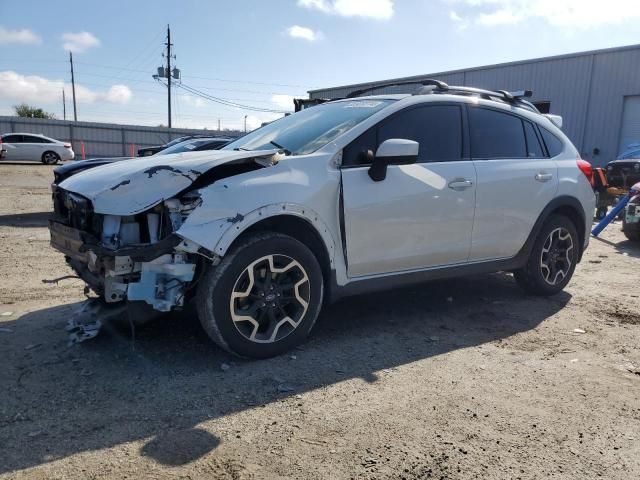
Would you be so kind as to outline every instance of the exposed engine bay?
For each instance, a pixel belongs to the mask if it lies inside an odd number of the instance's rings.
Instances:
[[[201,201],[197,193],[191,192],[178,199],[166,200],[146,212],[130,216],[107,215],[94,213],[89,200],[77,194],[58,189],[55,194],[54,209],[57,218],[50,222],[51,241],[53,246],[65,254],[69,264],[91,289],[110,303],[119,302],[125,299],[145,301],[161,312],[183,305],[187,283],[193,280],[198,260],[198,254],[180,253],[176,248],[182,241],[175,233],[189,214]]]

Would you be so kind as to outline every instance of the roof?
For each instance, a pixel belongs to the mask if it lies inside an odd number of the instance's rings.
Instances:
[[[606,53],[610,53],[640,49],[640,43],[631,45],[601,49],[552,56],[487,65],[475,67],[458,69],[424,74],[373,81],[308,90],[310,95],[315,93],[339,89],[354,89],[377,84],[383,82],[406,81],[417,80],[427,78],[436,78],[440,76],[498,68],[537,63],[546,61],[580,57]]]

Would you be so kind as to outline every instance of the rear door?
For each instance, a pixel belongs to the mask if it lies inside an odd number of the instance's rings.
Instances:
[[[478,106],[468,106],[471,152],[477,175],[476,206],[470,260],[475,261],[512,257],[516,255],[525,242],[537,219],[547,205],[555,196],[558,186],[557,166],[544,149],[539,130],[533,123],[515,114]]]
[[[40,161],[48,143],[45,139],[37,136],[27,135],[23,135],[22,151],[24,152],[24,159],[27,160]]]
[[[415,105],[392,115],[367,131],[343,150],[342,185],[347,267],[349,278],[467,262],[469,256],[475,199],[475,169],[470,159],[466,158],[464,144],[462,107],[456,104]],[[367,150],[375,152],[380,143],[391,138],[415,140],[419,143],[419,155],[417,163],[408,165],[389,165],[384,181],[375,182],[368,175]]]

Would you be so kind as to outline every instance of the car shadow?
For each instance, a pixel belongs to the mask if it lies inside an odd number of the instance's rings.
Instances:
[[[0,399],[0,473],[16,471],[80,453],[141,440],[145,441],[139,453],[163,465],[182,465],[202,457],[219,445],[221,438],[198,425],[203,422],[281,400],[356,377],[373,384],[384,371],[460,349],[496,341],[532,329],[564,307],[571,296],[565,292],[543,299],[522,294],[508,274],[495,274],[422,284],[409,288],[343,299],[324,309],[308,342],[291,352],[269,360],[255,361],[238,360],[212,344],[189,308],[186,313],[169,315],[131,333],[125,328],[113,326],[93,340],[69,348],[64,324],[80,303],[58,306],[28,313],[15,320],[0,323],[0,355],[5,361],[0,373],[3,387]]]
[[[626,255],[637,258],[640,258],[640,242],[628,240],[627,239],[617,242],[613,242],[609,240],[599,237],[591,237],[591,241],[597,241],[613,247],[618,254]]]
[[[52,217],[52,212],[37,212],[13,214],[4,215],[0,215],[0,226],[25,227],[44,227],[48,226],[48,220]]]

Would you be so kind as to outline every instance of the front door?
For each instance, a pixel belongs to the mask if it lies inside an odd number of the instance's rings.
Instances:
[[[431,106],[424,105],[405,109],[384,120],[361,136],[344,149],[342,175],[344,228],[348,277],[357,277],[465,263],[469,256],[474,213],[476,176],[473,161],[464,159],[461,106],[439,104]],[[409,165],[390,165],[383,181],[375,182],[366,174],[369,167],[362,152],[375,151],[379,144],[390,138],[400,138],[418,141],[420,148],[417,163]]]

